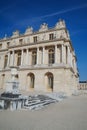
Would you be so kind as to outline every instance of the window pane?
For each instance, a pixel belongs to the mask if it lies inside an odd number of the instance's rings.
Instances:
[[[54,50],[50,49],[52,50],[49,50],[49,64],[53,64],[54,62],[54,57],[55,59],[54,54]]]

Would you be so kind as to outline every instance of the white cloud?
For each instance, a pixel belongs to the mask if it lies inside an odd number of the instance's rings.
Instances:
[[[85,4],[71,8],[66,9],[53,13],[39,17],[39,18],[43,18],[52,17],[53,16],[62,14],[70,12],[84,8],[87,8],[87,3]]]

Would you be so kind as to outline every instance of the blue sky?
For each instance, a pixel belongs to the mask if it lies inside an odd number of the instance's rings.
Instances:
[[[56,23],[60,18],[65,20],[67,27],[70,33],[72,43],[76,53],[77,59],[78,60],[77,63],[79,71],[80,76],[80,80],[87,80],[87,0],[78,0],[80,1],[72,0],[60,0],[62,1],[56,0],[15,0],[0,0],[0,38],[3,38],[6,33],[8,37],[9,36],[12,35],[12,32],[18,29],[19,31],[20,29],[20,33],[24,33],[25,29],[29,26],[31,26],[35,29],[33,30],[38,30],[41,24],[44,22],[48,23],[48,26],[51,27],[55,26]]]

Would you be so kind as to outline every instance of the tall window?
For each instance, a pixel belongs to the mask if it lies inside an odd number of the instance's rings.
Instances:
[[[7,42],[7,47],[9,47],[10,43],[11,42]]]
[[[33,88],[34,88],[34,75],[31,75],[31,80],[30,87]]]
[[[48,78],[48,82],[49,88],[52,88],[53,90],[53,75],[49,75]]]
[[[7,66],[8,58],[7,54],[5,57],[4,64],[4,68],[8,67]]]
[[[49,40],[53,40],[54,38],[54,34],[52,33],[50,34],[49,35]]]
[[[17,62],[17,66],[20,66],[21,64],[21,52],[18,53]]]
[[[50,49],[49,52],[48,56],[49,54],[49,64],[53,64],[55,60],[55,58],[54,49]]]
[[[2,44],[0,44],[0,49],[2,49]]]
[[[53,74],[51,72],[47,72],[45,75],[45,80],[47,89],[53,90],[53,79],[54,81]]]
[[[22,45],[23,43],[23,39],[19,39],[19,44]]]
[[[29,88],[34,88],[34,85],[35,77],[33,73],[29,73],[27,76],[27,84]]]
[[[32,54],[32,65],[35,65],[37,61],[37,55],[36,51],[33,51]]]
[[[34,44],[35,43],[37,42],[37,36],[33,37]]]

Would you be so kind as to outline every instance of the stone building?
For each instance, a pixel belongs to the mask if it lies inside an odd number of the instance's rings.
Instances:
[[[87,90],[87,81],[79,81],[79,84],[78,89],[81,90]]]
[[[42,24],[37,32],[34,32],[32,27],[28,27],[23,35],[18,32],[20,31],[16,31],[12,33],[14,34],[9,38],[6,37],[0,40],[0,87],[1,89],[5,89],[5,84],[10,78],[10,67],[13,66],[18,66],[18,75],[15,77],[19,80],[20,84],[20,90],[27,91],[32,91],[53,92],[66,92],[70,94],[75,90],[77,89],[77,86],[79,82],[78,73],[76,63],[76,57],[70,38],[69,33],[63,20],[59,20],[53,28],[48,28],[48,25],[45,23]]]

